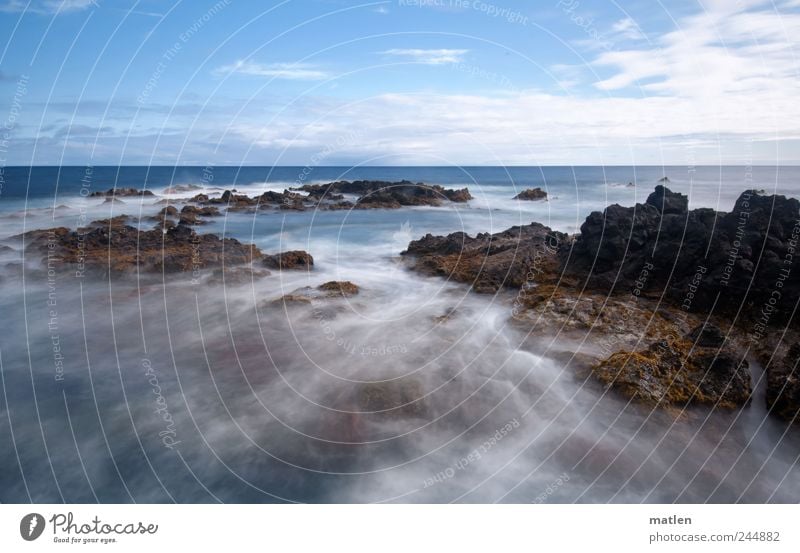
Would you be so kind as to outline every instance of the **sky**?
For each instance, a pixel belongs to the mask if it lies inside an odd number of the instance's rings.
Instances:
[[[800,0],[604,1],[576,0],[397,0],[362,2],[339,0],[180,0],[0,0],[0,162],[4,165],[296,165],[637,165],[796,164],[800,162]]]

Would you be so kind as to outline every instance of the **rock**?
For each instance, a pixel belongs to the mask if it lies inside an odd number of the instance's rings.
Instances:
[[[547,199],[547,192],[538,187],[537,188],[529,189],[523,191],[516,195],[513,199],[519,200],[532,201]]]
[[[688,197],[682,194],[673,192],[661,185],[655,186],[655,191],[648,196],[646,203],[655,207],[663,214],[685,214],[688,210]]]
[[[669,183],[671,182],[669,178],[666,176],[665,176],[656,181],[659,183]]]
[[[753,190],[745,191],[738,199],[732,213],[719,213],[707,208],[688,210],[688,199],[659,185],[646,202],[632,207],[610,206],[603,212],[594,212],[588,216],[572,249],[561,248],[564,274],[578,279],[589,288],[597,291],[626,293],[636,287],[645,295],[652,293],[676,305],[686,304],[688,310],[702,312],[714,306],[715,313],[743,316],[756,325],[760,335],[769,326],[787,321],[793,305],[800,297],[800,282],[793,252],[800,237],[800,201],[779,196],[764,196]],[[760,324],[763,309],[772,311]],[[776,290],[780,293],[780,302],[775,303]]]
[[[527,282],[540,278],[550,278],[555,275],[559,263],[557,252],[560,243],[567,240],[567,235],[554,231],[536,222],[526,226],[514,227],[495,235],[480,234],[473,238],[461,232],[451,234],[445,237],[429,235],[410,243],[407,250],[401,253],[409,260],[411,268],[426,274],[440,276],[470,284],[476,292],[494,293],[502,287],[518,288]]]
[[[133,188],[112,188],[106,191],[99,191],[90,193],[88,197],[135,197],[154,196],[153,192],[149,190],[140,190]]]
[[[622,351],[612,354],[593,369],[592,374],[604,384],[637,401],[658,406],[683,406],[697,404],[720,408],[736,408],[748,404],[753,391],[748,362],[737,355],[732,349],[700,347],[686,338],[663,339],[638,352]]]
[[[693,341],[697,346],[704,347],[719,347],[723,345],[725,341],[725,335],[719,327],[709,323],[707,323],[696,327],[688,334],[687,338]]]
[[[144,231],[122,224],[107,224],[103,221],[96,221],[88,227],[77,231],[61,228],[33,231],[15,238],[22,239],[27,250],[37,250],[46,256],[48,252],[48,244],[56,243],[51,253],[62,263],[74,265],[79,271],[85,270],[93,274],[101,274],[131,272],[138,267],[141,271],[160,272],[187,272],[226,265],[248,264],[261,257],[261,252],[255,247],[230,238],[222,239],[212,234],[197,234],[189,227],[182,225],[167,229],[157,226],[154,230]]]
[[[359,291],[359,287],[350,281],[329,281],[319,286],[317,290],[323,291],[335,296],[340,295],[346,297],[356,295]]]
[[[361,209],[376,208],[396,209],[404,206],[441,205],[443,201],[460,202],[469,201],[472,197],[466,188],[459,190],[446,189],[438,185],[430,185],[403,180],[398,182],[376,181],[341,181],[325,184],[301,186],[298,190],[306,192],[311,196],[317,198],[335,198],[337,202],[343,193],[360,196],[353,207]]]
[[[305,251],[294,250],[296,251],[288,251],[273,255],[267,255],[263,257],[263,265],[269,268],[283,270],[309,270],[313,267],[314,263],[313,257]]]
[[[785,357],[779,362],[770,363],[767,367],[766,403],[770,413],[778,417],[796,424],[800,424],[800,343],[795,343],[790,348]]]

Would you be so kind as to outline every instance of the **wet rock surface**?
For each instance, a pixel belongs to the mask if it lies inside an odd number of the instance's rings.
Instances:
[[[313,257],[307,252],[299,250],[294,250],[271,255],[264,256],[262,261],[263,265],[269,268],[280,270],[309,270],[313,267],[314,263]]]
[[[256,247],[231,238],[222,239],[212,234],[199,234],[187,226],[181,225],[165,230],[160,227],[152,230],[141,231],[120,221],[106,220],[93,222],[89,227],[75,231],[63,228],[32,231],[14,238],[22,240],[27,251],[38,251],[46,258],[48,254],[57,261],[74,266],[79,271],[86,271],[91,274],[128,273],[138,270],[149,272],[188,272],[227,265],[247,264],[261,257],[261,251]]]
[[[543,200],[548,198],[547,192],[538,187],[531,189],[527,189],[523,191],[512,198],[518,200],[533,201]]]
[[[796,424],[800,423],[800,343],[794,343],[783,358],[772,360],[767,367],[767,379],[766,404],[771,413],[785,420]]]
[[[601,351],[579,353],[595,359],[593,377],[631,398],[657,405],[700,404],[734,408],[748,403],[752,390],[747,360],[736,357],[743,344],[769,339],[770,330],[788,324],[794,337],[799,327],[790,312],[800,298],[800,275],[794,261],[800,232],[800,201],[751,189],[741,194],[730,214],[703,208],[689,210],[688,198],[659,184],[644,203],[629,208],[615,205],[589,215],[574,238],[535,224],[495,234],[428,236],[412,241],[404,254],[412,270],[471,284],[476,292],[495,292],[503,288],[520,289],[512,305],[513,322],[536,331],[591,332],[587,341],[601,344]],[[788,361],[770,367],[770,404],[785,418],[792,418],[799,407],[796,376]],[[708,314],[727,323],[725,332],[712,323],[687,329],[688,322],[699,323]]]
[[[593,375],[607,386],[636,401],[659,406],[682,406],[697,404],[723,408],[734,408],[744,406],[750,401],[752,385],[748,361],[730,347],[702,347],[688,336],[662,339],[639,351],[620,351],[611,355],[593,368]]]
[[[429,234],[418,240],[412,241],[402,254],[409,260],[411,268],[425,274],[445,277],[460,282],[469,283],[476,292],[492,293],[504,287],[518,288],[540,276],[552,277],[556,273],[559,261],[557,254],[560,243],[567,240],[567,235],[554,231],[537,222],[524,226],[515,227],[492,235],[485,233],[473,237],[461,232],[453,233],[447,236],[434,236]]]

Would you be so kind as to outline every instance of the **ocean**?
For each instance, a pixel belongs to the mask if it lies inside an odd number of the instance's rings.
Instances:
[[[534,221],[574,234],[589,213],[611,204],[631,205],[642,202],[664,176],[670,189],[688,194],[690,206],[729,210],[742,190],[754,188],[800,198],[800,167],[665,167],[5,167],[0,190],[0,242],[10,246],[0,252],[0,307],[8,322],[0,336],[0,501],[5,502],[624,502],[795,502],[800,492],[800,437],[765,412],[763,370],[751,360],[756,391],[752,405],[731,412],[696,408],[677,414],[634,405],[565,367],[562,358],[576,347],[571,341],[543,339],[508,321],[513,292],[479,296],[461,284],[408,272],[398,258],[409,242],[427,234],[495,232]],[[90,280],[61,267],[51,275],[41,269],[41,259],[23,255],[12,236],[35,229],[77,225],[124,213],[145,219],[164,207],[157,202],[232,189],[251,195],[305,184],[357,179],[422,182],[470,190],[474,199],[465,204],[383,210],[230,213],[196,229],[253,243],[269,254],[299,248],[315,256],[313,272],[275,272],[263,279],[241,283],[199,283],[188,275],[131,275]],[[286,293],[332,280],[350,280],[361,288],[359,295],[319,307],[273,303]],[[147,189],[156,195],[110,203],[87,195],[114,187]],[[522,202],[512,199],[520,190],[539,186],[548,192],[548,202]],[[398,404],[397,410],[366,410],[364,400],[375,394]]]

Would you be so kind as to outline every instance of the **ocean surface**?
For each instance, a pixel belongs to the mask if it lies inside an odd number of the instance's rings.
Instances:
[[[751,406],[726,413],[695,408],[677,415],[632,405],[564,367],[564,354],[575,350],[569,340],[544,340],[509,322],[512,292],[476,296],[463,285],[410,273],[397,258],[408,242],[427,234],[495,232],[534,220],[566,232],[576,232],[587,215],[610,204],[642,203],[662,176],[669,178],[668,188],[688,194],[691,206],[729,210],[742,190],[755,188],[800,198],[800,167],[680,167],[5,167],[0,182],[0,265],[0,308],[6,323],[0,337],[0,501],[7,502],[588,502],[796,502],[800,494],[800,434],[765,413],[763,370],[751,359],[756,392]],[[164,207],[157,202],[232,189],[251,195],[305,184],[358,179],[422,182],[469,190],[475,198],[466,204],[384,210],[230,213],[196,229],[254,243],[269,253],[302,248],[315,256],[313,272],[281,272],[247,283],[196,282],[189,276],[136,275],[90,281],[61,266],[48,276],[39,257],[24,256],[13,236],[37,228],[76,227],[88,221],[123,214],[146,218]],[[286,293],[332,280],[351,280],[361,288],[359,295],[317,307],[272,303]],[[157,195],[111,203],[87,195],[114,187],[146,189]],[[522,202],[511,199],[520,191],[537,185],[548,191],[548,202]],[[376,394],[400,406],[390,410],[366,410],[363,398]]]

